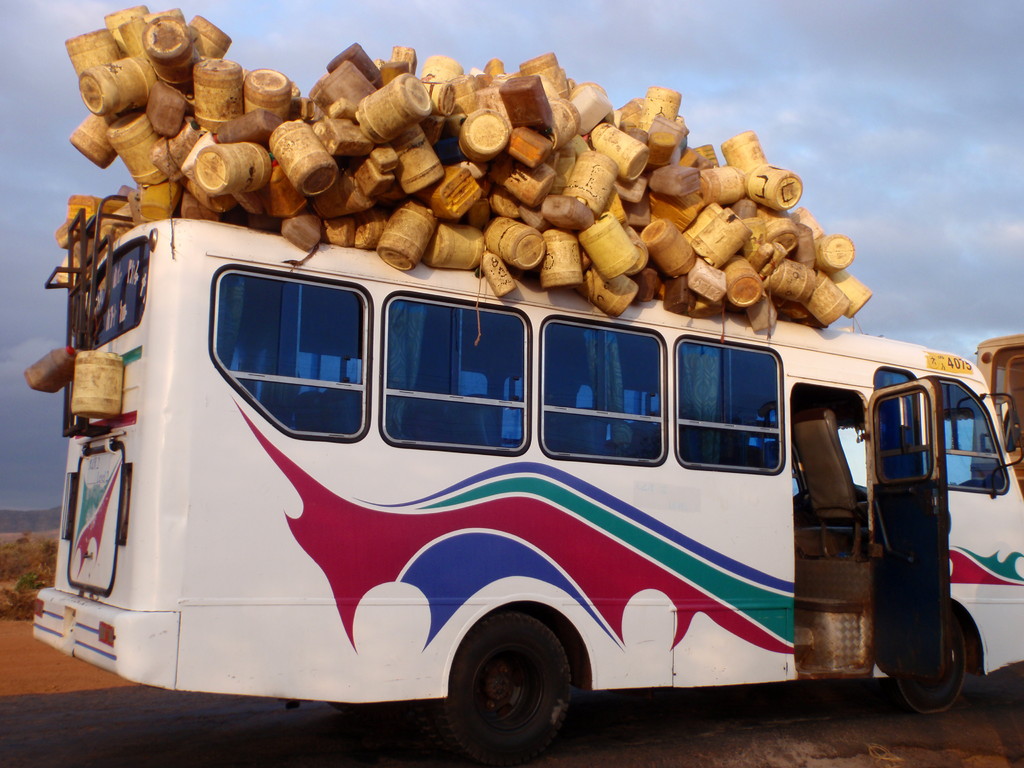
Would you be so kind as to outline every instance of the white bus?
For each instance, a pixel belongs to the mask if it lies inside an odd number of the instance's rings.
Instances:
[[[170,220],[130,230],[102,263],[50,284],[70,286],[69,343],[117,353],[124,359],[123,412],[106,420],[64,415],[69,447],[57,583],[37,600],[34,635],[55,648],[140,683],[172,689],[338,702],[419,701],[448,746],[482,763],[507,764],[527,760],[548,746],[565,716],[571,689],[683,687],[821,678],[881,678],[898,703],[918,712],[941,711],[958,698],[965,672],[983,673],[1024,658],[1024,505],[1006,458],[1015,443],[975,366],[959,357],[851,332],[781,322],[770,337],[729,316],[700,320],[637,304],[612,321],[571,291],[545,293],[527,281],[498,301],[471,271],[393,270],[371,252],[325,245],[308,261],[280,236],[219,223]]]

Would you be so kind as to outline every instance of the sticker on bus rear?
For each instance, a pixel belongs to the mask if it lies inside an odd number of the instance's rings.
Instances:
[[[122,501],[122,487],[123,453],[102,451],[82,458],[79,471],[80,477],[68,578],[72,585],[106,595],[112,590],[117,551],[117,529]]]

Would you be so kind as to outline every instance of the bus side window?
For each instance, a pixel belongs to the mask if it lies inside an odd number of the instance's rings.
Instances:
[[[218,277],[212,354],[220,372],[259,410],[283,431],[304,436],[353,438],[362,433],[365,422],[365,389],[363,377],[364,301],[354,290],[326,284],[228,271]]]
[[[781,464],[781,437],[778,414],[780,383],[778,360],[769,352],[684,340],[677,349],[677,444],[679,460],[686,466],[731,468],[752,471],[777,471]]]
[[[957,382],[943,382],[942,386],[945,411],[944,415],[947,483],[950,489],[973,489],[1000,492],[1005,490],[1007,481],[986,411],[974,395]]]
[[[525,405],[522,388],[526,363],[525,324],[518,314],[508,312],[399,298],[387,304],[384,430],[386,438],[395,444],[422,447],[458,447],[466,450],[521,451],[525,446]]]
[[[663,416],[661,412],[662,350],[660,339],[650,334],[552,320],[543,328],[543,407],[541,431],[543,450],[556,457],[651,463],[662,460],[664,440]]]

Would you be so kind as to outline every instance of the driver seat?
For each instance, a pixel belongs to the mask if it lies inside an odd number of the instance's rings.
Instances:
[[[852,554],[859,554],[862,522],[866,517],[866,508],[858,499],[851,472],[839,439],[837,419],[834,412],[827,408],[816,408],[798,412],[793,418],[793,438],[795,447],[803,469],[803,476],[809,496],[810,510],[821,525],[822,551],[828,557],[827,534],[829,526],[853,527]]]

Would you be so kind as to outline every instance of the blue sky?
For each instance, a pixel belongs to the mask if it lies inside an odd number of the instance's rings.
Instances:
[[[804,181],[803,204],[829,232],[848,234],[858,247],[851,271],[876,294],[856,319],[859,330],[957,352],[972,359],[978,340],[1024,330],[1020,308],[1024,258],[1024,87],[1024,6],[1013,0],[912,2],[800,0],[596,2],[490,2],[459,0],[353,3],[294,0],[284,3],[205,0],[180,6],[187,19],[200,14],[225,30],[234,40],[227,57],[246,67],[282,70],[307,94],[332,57],[355,41],[373,57],[388,58],[393,44],[414,47],[421,61],[433,53],[455,57],[468,69],[497,57],[509,68],[552,50],[572,79],[600,83],[617,106],[657,85],[679,89],[692,144],[715,144],[745,130],[756,130],[771,162],[796,171]],[[64,339],[64,291],[44,291],[43,282],[61,258],[53,237],[71,193],[109,195],[131,180],[119,160],[106,171],[93,167],[67,141],[86,113],[63,41],[103,26],[103,17],[124,5],[80,0],[51,0],[5,7],[8,71],[0,86],[1,220],[6,246],[0,253],[0,431],[0,508],[43,508],[59,504],[65,451],[59,396],[33,392],[23,383],[22,370]]]

